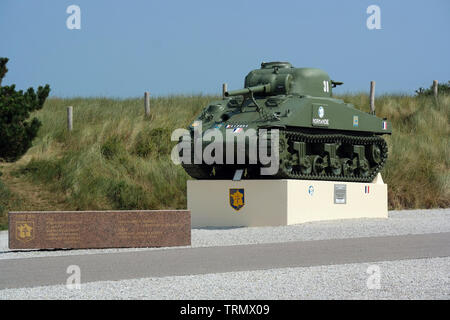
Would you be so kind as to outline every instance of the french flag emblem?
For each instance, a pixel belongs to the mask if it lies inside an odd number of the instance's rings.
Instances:
[[[387,130],[387,122],[385,121],[383,121],[382,126],[383,130]]]
[[[370,190],[370,186],[365,186],[365,194],[369,194]]]

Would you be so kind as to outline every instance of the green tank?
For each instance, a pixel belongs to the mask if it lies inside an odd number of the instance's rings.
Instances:
[[[257,163],[250,161],[247,148],[244,162],[226,161],[226,150],[225,145],[237,142],[224,139],[223,160],[211,163],[191,157],[191,163],[181,163],[190,176],[197,179],[232,179],[238,169],[243,179],[301,179],[370,182],[384,166],[388,153],[387,144],[381,136],[392,133],[391,123],[385,119],[378,118],[373,112],[369,113],[356,109],[353,105],[332,97],[332,89],[343,82],[332,81],[326,72],[315,68],[294,68],[289,62],[263,62],[260,69],[251,71],[245,78],[244,89],[225,92],[223,99],[211,102],[201,113],[189,128],[193,149],[195,145],[194,130],[201,124],[203,135],[207,129],[219,130],[226,138],[226,130],[241,131],[252,129],[257,132],[267,129],[269,142],[271,129],[278,129],[278,148],[269,148],[269,152],[277,152],[279,164],[276,173],[269,175],[260,174],[262,165],[258,156]],[[203,141],[199,146],[204,150],[209,144]],[[248,147],[251,142],[248,138],[244,143]],[[236,151],[232,158],[236,160]]]

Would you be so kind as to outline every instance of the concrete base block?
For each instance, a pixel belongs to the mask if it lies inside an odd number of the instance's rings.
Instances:
[[[379,174],[372,183],[365,183],[307,180],[243,180],[239,181],[223,180],[188,180],[187,185],[187,206],[191,213],[191,221],[192,227],[227,227],[250,226],[275,226],[296,224],[306,222],[338,219],[361,218],[388,218],[387,201],[387,187]]]

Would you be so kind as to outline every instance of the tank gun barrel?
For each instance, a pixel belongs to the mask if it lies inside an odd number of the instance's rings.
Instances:
[[[260,85],[248,87],[243,89],[228,91],[225,92],[225,97],[243,95],[245,95],[253,93],[268,93],[272,90],[270,84],[263,84],[265,85]]]

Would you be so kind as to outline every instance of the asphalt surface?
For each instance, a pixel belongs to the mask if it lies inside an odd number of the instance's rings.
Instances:
[[[80,266],[83,283],[102,281],[157,277],[207,274],[288,268],[334,265],[355,263],[443,257],[450,257],[450,232],[409,235],[353,238],[309,241],[293,241],[282,243],[274,243],[212,247],[187,248],[166,250],[152,250],[136,252],[128,252],[19,259],[0,259],[0,289],[65,284],[68,276],[67,271],[68,266],[75,265]]]
[[[220,299],[218,300],[291,299],[299,300],[308,299],[435,299],[450,300],[450,257],[445,258],[415,259],[378,262],[274,269],[181,276],[156,277],[113,281],[104,281],[81,283],[79,288],[69,288],[65,285],[58,285],[0,290],[0,300],[45,299],[80,299],[84,300],[103,299],[166,299],[197,300]],[[374,268],[379,270],[379,287],[368,286]]]

